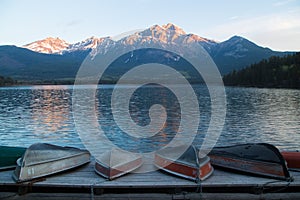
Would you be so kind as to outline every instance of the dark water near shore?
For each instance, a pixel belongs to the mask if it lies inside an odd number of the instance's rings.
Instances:
[[[0,145],[21,146],[28,146],[36,142],[46,142],[61,145],[65,145],[79,147],[84,147],[77,132],[73,117],[72,102],[72,86],[28,86],[24,87],[8,87],[0,88]],[[226,87],[227,111],[224,128],[220,137],[218,138],[217,145],[225,145],[249,142],[267,142],[275,145],[281,149],[300,149],[300,90],[272,89],[240,88]],[[140,125],[144,125],[149,123],[149,116],[147,112],[151,103],[143,101],[146,99],[152,99],[157,103],[164,102],[163,105],[167,107],[167,112],[170,111],[170,116],[167,120],[168,127],[165,127],[164,134],[162,134],[152,140],[145,140],[144,148],[148,148],[154,145],[162,146],[168,143],[172,138],[172,134],[177,130],[180,119],[178,112],[180,105],[176,104],[170,106],[168,98],[173,97],[169,92],[162,90],[154,94],[155,98],[149,94],[149,90],[157,90],[157,88],[148,88],[144,90],[137,91],[131,101],[130,108],[133,121]],[[132,142],[128,142],[128,138],[118,135],[110,117],[103,119],[103,117],[110,116],[110,112],[106,106],[108,102],[102,101],[103,97],[113,89],[110,85],[99,87],[96,97],[95,107],[100,123],[111,132],[108,137],[120,145],[133,146],[138,143]],[[199,100],[201,115],[199,130],[199,136],[196,137],[194,143],[200,143],[207,129],[211,115],[210,110],[210,98],[203,86],[199,85],[194,87],[201,92],[202,95]],[[125,85],[123,89],[127,90]],[[142,99],[138,96],[144,96]]]

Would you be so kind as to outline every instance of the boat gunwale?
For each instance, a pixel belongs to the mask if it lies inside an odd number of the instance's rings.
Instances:
[[[214,168],[212,167],[209,173],[206,174],[203,178],[197,177],[188,176],[181,173],[176,172],[168,169],[164,167],[159,165],[154,162],[154,165],[159,169],[170,173],[171,174],[177,175],[177,176],[185,178],[190,180],[195,181],[198,179],[202,181],[206,180],[205,179],[209,178],[214,171]],[[186,166],[198,171],[201,171],[201,167],[205,166],[207,164],[211,164],[210,161],[210,160],[208,156],[206,156],[208,159],[205,160],[206,162],[200,166],[201,165],[195,166],[187,165],[187,163],[174,161],[175,162],[172,162],[173,160],[167,158],[166,160],[171,161],[171,164],[182,165]],[[163,159],[165,159],[166,158],[160,155],[155,155],[161,157]],[[168,166],[167,164],[166,166]]]
[[[227,156],[226,154],[226,159],[227,158],[236,159],[245,160],[243,161],[253,162],[254,159],[249,159],[240,157],[232,156]],[[272,162],[260,160],[255,160],[255,162],[262,163],[268,163],[277,164],[282,166],[281,163],[277,162]],[[221,156],[224,154],[215,154],[213,155],[209,155],[209,157],[216,156],[221,157],[225,157],[225,156]]]
[[[180,163],[186,166],[191,167],[195,167],[195,168],[204,166],[207,162],[211,162],[209,161],[211,160],[209,156],[206,156],[201,159],[206,159],[203,162],[199,163],[199,158],[198,160],[197,158],[198,162],[197,161],[196,166],[189,165],[191,164],[189,163],[184,161],[178,160],[167,158],[167,157],[162,155],[158,153],[155,154],[158,156],[159,156],[164,159],[171,161],[173,163]]]
[[[17,168],[17,164],[15,165],[13,165],[0,167],[0,171],[3,171],[15,168],[16,166]]]
[[[258,172],[250,171],[246,169],[240,170],[240,168],[236,167],[228,166],[217,164],[214,163],[214,162],[210,163],[214,166],[216,166],[225,169],[230,169],[236,171],[238,171],[242,173],[249,173],[253,175],[259,175],[265,177],[269,177],[278,179],[283,180],[289,180],[293,179],[293,177],[289,175],[289,177],[282,176],[269,174]],[[267,163],[268,165],[268,162],[257,161],[253,162],[253,160],[250,160],[251,163]],[[284,169],[280,163],[273,163],[271,164],[275,164],[281,167],[284,172]],[[240,160],[242,159],[230,158],[236,160]],[[248,160],[243,160],[248,162],[250,161]],[[222,156],[217,156],[220,157]]]
[[[142,161],[136,166],[130,169],[125,171],[123,170],[119,170],[118,168],[110,167],[106,165],[101,165],[103,164],[102,162],[98,162],[98,160],[95,160],[94,169],[95,172],[100,175],[110,180],[117,178],[133,171],[137,169],[143,165],[143,163],[142,156],[139,156],[138,158],[131,161],[129,162],[134,162],[140,160]],[[96,166],[97,164],[104,167],[105,168],[110,171],[112,170],[110,169],[116,170],[120,172],[122,173],[119,173],[114,176],[110,177],[107,175],[97,170]],[[125,165],[128,163],[123,163],[122,165]],[[122,166],[120,165],[119,165],[117,166],[120,167]]]
[[[197,177],[195,178],[191,176],[183,175],[185,174],[174,172],[176,171],[169,170],[156,164],[153,164],[159,169],[165,171],[171,174],[177,175],[177,176],[185,178],[191,180],[196,181],[197,179]]]
[[[31,163],[27,165],[26,162],[25,160],[25,162],[23,161],[25,156],[25,154],[17,160],[17,165],[19,165],[23,167],[31,166],[35,165],[42,164],[50,162],[62,160],[67,158],[71,158],[77,156],[83,155],[86,154],[91,155],[89,151],[85,150],[81,150],[84,152],[80,152],[67,156],[56,158],[51,159],[43,161],[35,162]]]
[[[208,155],[212,152],[215,152],[217,154],[221,154],[225,153],[226,155],[230,155],[234,157],[236,157],[243,158],[239,156],[235,156],[236,154],[226,152],[221,150],[224,149],[229,148],[240,147],[248,145],[252,145],[252,146],[256,145],[260,145],[265,147],[270,150],[278,156],[280,160],[280,162],[269,161],[263,160],[259,160],[262,161],[276,163],[281,163],[282,159],[285,161],[281,153],[274,145],[267,143],[247,143],[243,144],[238,144],[226,146],[216,147],[213,148]],[[216,152],[213,150],[217,149]],[[248,160],[252,160],[254,159],[250,159]],[[221,152],[222,151],[222,153],[218,153]]]
[[[110,168],[113,166],[109,166],[105,163],[96,158],[95,161],[97,163],[102,164],[100,165],[107,167],[105,168]],[[137,156],[136,157],[134,160],[131,161],[135,161],[144,158],[140,155],[136,154],[133,154]],[[126,162],[122,162],[122,163],[117,164],[119,165],[114,165],[114,167],[112,168],[116,169],[116,168],[125,164],[126,164]]]
[[[214,153],[214,155],[223,156],[223,155],[230,158],[238,158],[242,160],[251,161],[255,159],[245,158],[243,157],[235,156],[235,154],[231,153],[226,153],[224,150],[224,154],[222,153]],[[264,160],[258,160],[258,159],[255,161],[259,162],[272,163],[277,164],[281,164],[281,162],[268,161]],[[210,154],[209,156],[211,156]]]
[[[117,165],[112,166],[108,166],[107,164],[102,162],[97,159],[95,159],[95,163],[97,163],[107,168],[109,168],[118,169],[116,168],[126,164],[126,162],[121,163]],[[140,156],[131,161],[129,162],[135,161],[143,158],[141,157],[143,156]]]

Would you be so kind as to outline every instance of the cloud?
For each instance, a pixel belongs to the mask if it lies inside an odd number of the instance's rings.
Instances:
[[[273,6],[278,7],[283,6],[290,3],[296,1],[294,0],[283,0],[281,1],[275,2],[273,5]]]
[[[240,18],[239,16],[232,16],[228,19],[231,20],[236,20]]]
[[[300,33],[300,9],[297,8],[298,12],[289,12],[287,11],[283,13],[265,15],[249,18],[237,18],[233,20],[228,20],[228,22],[217,26],[212,28],[204,34],[212,36],[216,39],[222,41],[234,35],[238,35],[243,36],[247,38],[254,39],[254,43],[258,41],[262,44],[269,47],[280,50],[300,50],[299,42],[297,43]],[[286,40],[287,37],[291,41],[284,46],[282,40]],[[268,41],[267,43],[263,41]],[[269,39],[272,38],[272,41]]]
[[[243,34],[254,33],[254,34],[260,32],[283,31],[290,30],[288,29],[300,28],[300,19],[299,21],[300,16],[299,14],[289,15],[279,15],[275,14],[277,15],[270,15],[257,17],[253,18],[243,19],[239,19],[216,27],[217,30],[224,33],[230,33],[233,31],[235,31]]]

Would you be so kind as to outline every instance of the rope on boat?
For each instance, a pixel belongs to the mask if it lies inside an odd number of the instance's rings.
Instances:
[[[105,179],[102,181],[97,181],[92,184],[91,185],[91,189],[90,187],[91,191],[91,200],[94,200],[94,186],[96,186],[98,184],[104,183],[105,182],[109,180],[110,179]]]
[[[296,172],[300,172],[300,169],[292,168],[287,169],[290,171]]]
[[[17,183],[18,187],[18,193],[19,195],[23,195],[29,192],[32,192],[33,184],[37,182],[45,181],[47,179],[44,177],[40,177],[42,178],[38,178],[23,182],[21,182]]]
[[[287,179],[287,184],[279,188],[280,189],[271,190],[272,188],[272,186],[267,186],[274,183],[276,183],[283,182],[279,180],[275,181],[266,182],[266,183],[261,186],[263,187],[257,188],[257,193],[260,194],[273,193],[277,193],[284,190],[288,188],[290,184],[294,180],[293,177],[289,177],[291,178]]]
[[[197,185],[196,192],[197,193],[201,194],[200,195],[199,198],[202,199],[202,184],[201,184],[202,182],[200,178],[201,173],[200,170],[201,172],[200,166],[199,159],[197,155],[197,170],[198,168],[197,172],[197,176],[195,181]]]
[[[199,193],[200,197],[201,200],[202,198],[202,191],[203,193],[202,188],[202,183],[201,185],[202,182],[199,177],[200,176],[197,176],[196,181],[197,187],[195,192],[198,193]]]
[[[91,185],[91,200],[94,200],[94,185],[95,183]]]
[[[202,199],[202,186],[201,182],[202,182],[200,178],[201,174],[200,164],[199,159],[199,154],[197,150],[196,149],[197,160],[196,158],[197,163],[196,163],[198,171],[197,169],[196,185],[197,183],[196,193],[199,193],[200,194],[199,198]]]

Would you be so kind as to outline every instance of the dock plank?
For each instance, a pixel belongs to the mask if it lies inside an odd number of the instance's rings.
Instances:
[[[193,188],[194,192],[200,186],[195,182],[177,177],[158,170],[146,173],[132,173],[121,177],[113,181],[109,181],[103,178],[94,172],[94,161],[88,164],[79,168],[43,178],[39,181],[31,183],[26,182],[17,184],[12,178],[13,171],[0,171],[0,191],[11,190],[16,190],[20,187],[25,187],[29,185],[32,188],[38,191],[45,187],[54,192],[59,189],[69,189],[71,188],[86,189],[82,192],[89,192],[92,187],[96,189],[119,189],[127,189],[131,191],[138,189],[161,189],[160,191],[165,188],[178,189],[184,190],[188,188]],[[291,172],[295,179],[293,182],[289,183],[285,181],[280,181],[272,179],[233,173],[216,169],[211,177],[206,180],[201,182],[201,187],[205,189],[215,188],[219,188],[220,191],[226,191],[226,188],[239,188],[249,192],[254,188],[270,188],[274,187],[281,188],[294,188],[295,191],[300,189],[300,172]]]
[[[110,194],[96,195],[92,196],[91,194],[58,193],[49,195],[44,193],[34,193],[26,194],[22,196],[19,196],[13,193],[4,193],[1,195],[0,193],[0,199],[11,200],[28,200],[26,199],[35,200],[45,199],[50,200],[72,200],[76,199],[87,200],[120,200],[127,199],[136,200],[140,199],[145,200],[162,200],[160,199],[169,200],[176,200],[176,199],[180,200],[185,199],[194,200],[198,199],[207,200],[213,199],[224,200],[259,200],[263,199],[274,200],[278,200],[278,199],[282,200],[299,199],[300,197],[300,193],[291,193],[287,194],[283,193],[276,194],[276,196],[273,194],[265,194],[261,195],[237,193],[233,194],[225,193],[214,194],[210,193],[205,193],[200,195],[195,193],[183,194],[164,194],[160,193],[154,194],[149,193],[139,194]]]

